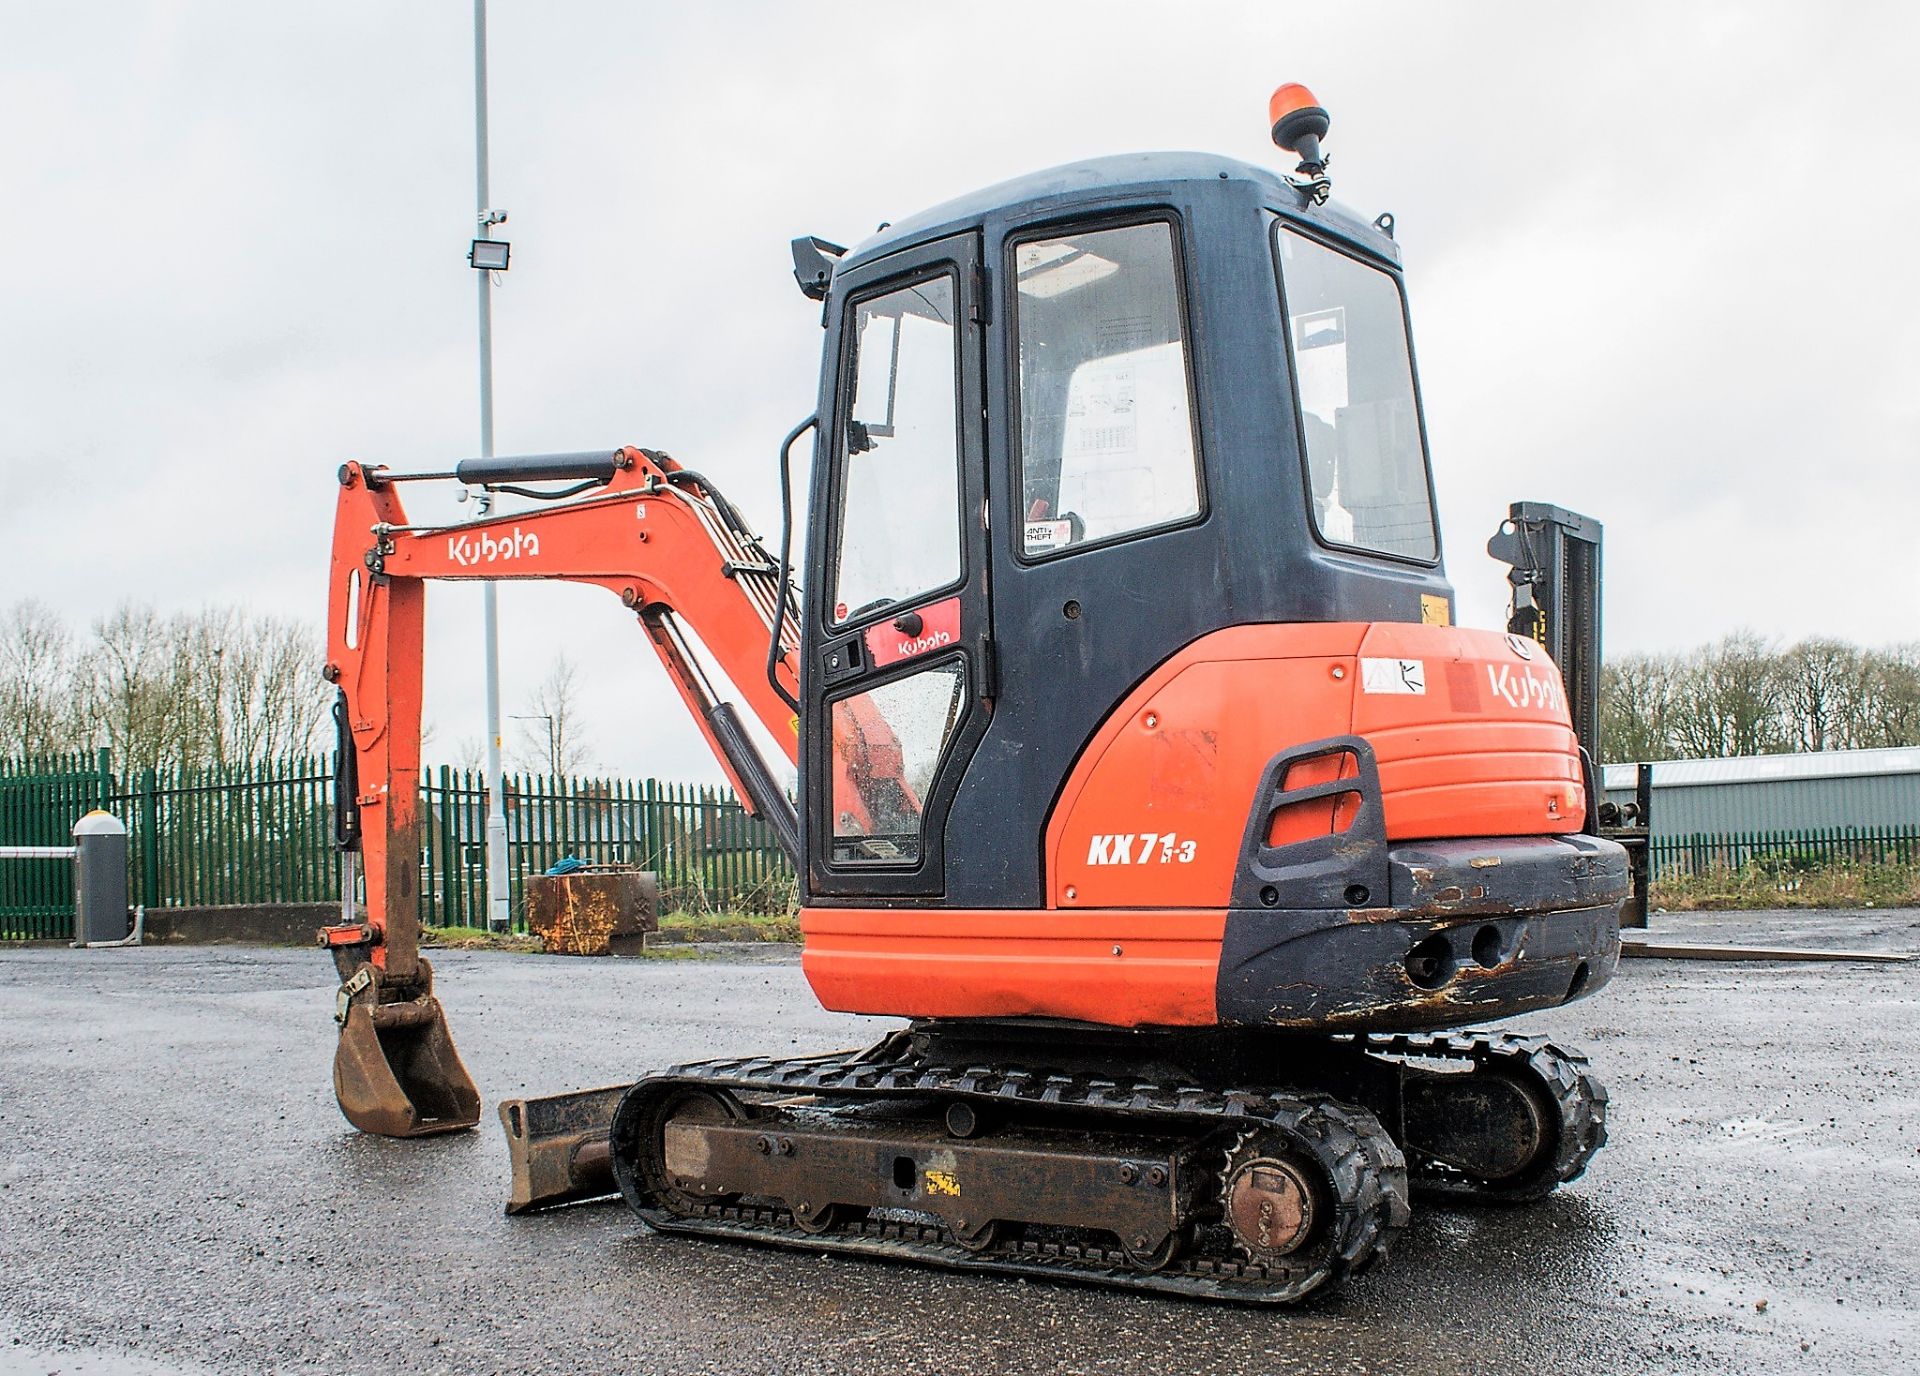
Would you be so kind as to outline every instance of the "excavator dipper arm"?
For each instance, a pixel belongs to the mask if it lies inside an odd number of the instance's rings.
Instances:
[[[719,698],[678,623],[690,625],[791,761],[797,759],[797,626],[776,568],[738,514],[712,486],[664,455],[629,447],[616,453],[475,461],[447,474],[400,475],[350,462],[342,467],[332,551],[325,675],[339,690],[343,816],[338,830],[350,887],[355,852],[364,870],[366,918],[355,921],[349,886],[341,922],[320,934],[342,977],[334,1086],[344,1113],[361,1130],[398,1137],[457,1130],[478,1122],[479,1097],[452,1044],[426,962],[419,957],[419,778],[425,583],[429,580],[544,579],[606,587],[634,611],[671,679],[749,811],[770,822],[791,854],[797,851],[797,819],[732,704]],[[573,478],[597,491],[546,507],[453,526],[410,525],[396,486],[425,476],[494,485]],[[769,639],[774,642],[773,673],[767,673]]]

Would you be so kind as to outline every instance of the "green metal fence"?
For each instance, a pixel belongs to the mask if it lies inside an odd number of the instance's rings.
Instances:
[[[97,757],[0,764],[0,845],[67,845],[73,821],[94,806],[114,811],[130,828],[131,897],[150,908],[231,904],[326,902],[338,897],[338,865],[332,846],[332,760],[307,758],[250,767],[146,770],[119,777],[104,752]],[[729,789],[637,780],[545,778],[510,775],[505,795],[511,878],[510,904],[516,927],[523,928],[522,882],[565,857],[636,864],[659,873],[664,910],[783,912],[795,902],[795,877],[770,828],[750,817]],[[484,845],[485,789],[477,771],[431,770],[421,781],[421,918],[432,925],[485,925]],[[72,914],[71,866],[57,860],[0,861],[0,940],[55,938],[69,934]]]
[[[1757,863],[1784,872],[1805,872],[1841,866],[1913,865],[1920,861],[1920,825],[1905,827],[1844,827],[1790,831],[1727,833],[1702,833],[1653,839],[1650,859],[1655,879],[1738,870]]]
[[[0,763],[0,846],[62,847],[72,845],[71,827],[86,812],[110,804],[115,785],[108,754],[103,750],[97,756],[79,755]],[[62,859],[35,858],[0,861],[0,940],[39,940],[71,935],[73,906],[72,864]]]
[[[645,781],[508,776],[505,803],[508,826],[511,897],[516,928],[524,923],[521,895],[524,879],[568,856],[590,861],[632,863],[658,873],[663,911],[785,912],[796,900],[794,874],[772,830],[746,812],[730,789]],[[422,782],[422,913],[437,925],[485,926],[484,785],[480,773],[442,768]]]
[[[211,905],[320,902],[338,897],[338,864],[332,852],[331,760],[312,757],[248,767],[146,770],[124,781],[108,805],[129,825],[133,900],[152,908]]]

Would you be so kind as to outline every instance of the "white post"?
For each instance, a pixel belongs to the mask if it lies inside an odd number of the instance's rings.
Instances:
[[[505,813],[499,673],[499,638],[497,584],[490,580],[483,582],[485,684],[487,809],[485,823],[485,845],[489,928],[504,932],[510,925],[508,843]],[[486,0],[474,0],[474,22],[477,237],[487,237],[494,220],[490,206],[486,50]],[[480,380],[480,458],[491,458],[494,452],[492,390],[491,272],[479,269],[477,277]],[[478,519],[490,514],[491,498],[483,489],[476,504]]]

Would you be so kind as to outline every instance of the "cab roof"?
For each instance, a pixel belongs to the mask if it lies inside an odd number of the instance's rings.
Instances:
[[[1274,170],[1220,155],[1197,152],[1146,152],[1098,157],[1033,172],[964,194],[885,227],[852,248],[836,269],[848,268],[927,241],[976,228],[988,219],[1021,220],[1075,209],[1164,199],[1184,184],[1226,185],[1242,192],[1249,188],[1269,207],[1322,227],[1397,265],[1401,257],[1394,241],[1359,214],[1333,201],[1318,207]]]

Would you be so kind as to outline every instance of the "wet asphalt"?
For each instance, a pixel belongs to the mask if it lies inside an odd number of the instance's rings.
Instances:
[[[199,1372],[1268,1373],[1912,1372],[1920,1369],[1920,1070],[1920,967],[1629,961],[1611,987],[1574,1006],[1514,1023],[1585,1048],[1612,1092],[1611,1142],[1585,1177],[1546,1203],[1519,1211],[1422,1207],[1386,1266],[1291,1312],[1240,1308],[653,1236],[615,1204],[517,1220],[501,1216],[509,1173],[494,1101],[615,1081],[676,1060],[757,1051],[802,1053],[860,1043],[888,1025],[820,1012],[789,949],[723,950],[701,960],[593,960],[446,952],[435,960],[457,1040],[490,1105],[480,1132],[408,1143],[360,1138],[339,1117],[330,1093],[332,983],[319,953],[249,947],[102,951],[0,950],[0,1372],[149,1376]],[[1920,912],[1658,917],[1655,930],[1672,937],[1920,951]]]

